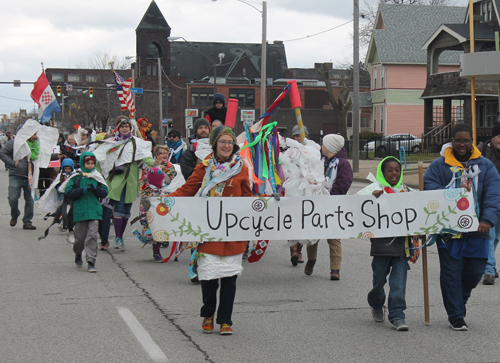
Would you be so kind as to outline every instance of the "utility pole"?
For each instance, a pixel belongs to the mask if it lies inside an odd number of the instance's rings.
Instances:
[[[158,90],[159,98],[159,123],[160,141],[163,142],[164,138],[163,120],[162,113],[163,109],[162,100],[162,90],[162,72],[161,63],[161,59],[159,56],[158,61],[158,78],[159,86]]]
[[[353,143],[352,150],[353,172],[359,172],[359,141],[360,123],[359,100],[359,0],[354,0],[354,27],[353,38],[354,43],[353,52],[353,82],[354,90],[352,108],[353,108],[352,112]]]
[[[267,2],[263,0],[262,5],[262,40],[261,63],[261,87],[260,110],[260,115],[264,114],[266,110],[266,94],[267,72],[267,68],[266,70],[267,65],[266,61],[267,55]]]

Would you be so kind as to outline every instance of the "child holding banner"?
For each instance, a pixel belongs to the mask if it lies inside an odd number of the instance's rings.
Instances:
[[[389,313],[388,318],[395,330],[400,331],[405,331],[409,329],[405,321],[406,300],[405,299],[408,264],[410,256],[412,238],[404,236],[389,238],[371,238],[371,248],[370,255],[374,257],[372,261],[373,281],[373,288],[368,294],[368,302],[372,310],[372,317],[377,322],[385,321],[384,306],[386,296],[384,288],[389,274],[389,289],[388,307]],[[412,190],[402,183],[403,174],[399,160],[390,156],[382,160],[378,165],[376,178],[370,173],[367,179],[373,183],[356,193],[362,195],[373,195],[378,198],[383,194],[389,193],[407,192]],[[412,258],[412,262],[416,262],[416,258]]]

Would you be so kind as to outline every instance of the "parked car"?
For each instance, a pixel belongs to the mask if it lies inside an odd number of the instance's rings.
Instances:
[[[365,150],[372,151],[376,151],[379,153],[384,153],[388,151],[397,151],[400,147],[404,147],[406,152],[412,152],[416,153],[421,151],[421,144],[422,140],[414,135],[408,134],[399,133],[385,136],[382,139],[370,142],[365,145]]]

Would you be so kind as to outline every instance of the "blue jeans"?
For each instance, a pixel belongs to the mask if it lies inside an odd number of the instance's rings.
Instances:
[[[494,227],[490,228],[490,232],[489,253],[487,263],[484,272],[485,275],[490,275],[495,276],[497,271],[496,264],[495,252],[500,238],[500,221]]]
[[[111,222],[111,218],[113,210],[104,206],[102,207],[103,211],[102,220],[99,221],[99,229],[98,229],[100,237],[102,242],[108,242],[110,228]]]
[[[25,202],[24,214],[23,219],[23,225],[31,224],[34,214],[34,201],[31,194],[31,190],[29,186],[29,182],[27,177],[9,176],[8,198],[11,210],[11,217],[16,219],[20,216],[20,212],[18,206],[18,202],[20,198],[21,194],[21,190],[23,191]]]
[[[125,187],[122,191],[120,198],[120,201],[112,200],[110,200],[110,204],[114,207],[113,212],[113,216],[115,217],[119,217],[127,219],[131,216],[130,210],[131,212],[132,203],[125,203],[125,197],[126,189]]]
[[[404,310],[406,310],[406,303],[405,299],[407,275],[407,264],[408,258],[404,258],[387,256],[374,256],[372,261],[373,279],[373,288],[368,294],[368,302],[370,306],[376,309],[382,309],[386,298],[384,287],[387,281],[387,276],[390,272],[389,280],[388,317],[391,322],[395,320],[405,318]]]
[[[462,319],[466,316],[466,310],[465,306],[470,296],[472,291],[480,281],[486,265],[486,258],[473,258],[463,257],[460,259],[453,258],[445,248],[438,248],[440,264],[440,281],[441,289],[444,305],[448,315],[449,320]]]

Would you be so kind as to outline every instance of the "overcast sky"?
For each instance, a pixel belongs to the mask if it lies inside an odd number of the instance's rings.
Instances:
[[[11,82],[15,79],[25,82],[34,82],[41,73],[41,61],[45,68],[69,68],[86,62],[90,55],[96,52],[106,52],[124,57],[135,54],[135,30],[152,0],[87,0],[83,1],[51,0],[13,0],[1,2],[2,24],[0,28],[0,82]],[[312,68],[315,62],[345,63],[352,61],[352,22],[353,0],[268,0],[267,38],[269,43],[278,40],[284,41],[287,57],[288,67]],[[235,0],[155,0],[171,28],[171,36],[181,36],[190,41],[237,42],[261,43],[261,14],[247,5]],[[0,115],[18,112],[20,108],[31,110],[34,104],[30,97],[32,84],[16,88],[11,85],[0,84]],[[316,36],[309,36],[337,26],[338,28]],[[261,1],[248,1],[261,10]],[[467,4],[466,0],[457,0],[459,4]],[[303,37],[307,39],[287,41]],[[359,58],[364,61],[364,53]]]

